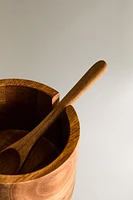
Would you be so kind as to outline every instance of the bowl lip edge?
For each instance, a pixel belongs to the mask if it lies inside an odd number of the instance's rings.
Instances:
[[[70,136],[68,140],[68,142],[61,154],[51,163],[47,166],[41,169],[34,172],[29,173],[20,175],[4,175],[0,174],[0,185],[3,184],[23,183],[35,180],[43,176],[45,176],[52,172],[56,170],[66,162],[75,150],[78,144],[80,132],[80,127],[78,117],[76,112],[72,105],[70,105],[65,108],[65,111],[69,120],[69,122],[73,120],[76,127],[76,131],[72,125],[72,123],[70,123]],[[53,105],[59,101],[59,92],[58,92],[52,88],[46,85],[35,81],[23,79],[1,79],[0,82],[0,87],[2,86],[8,85],[15,85],[16,82],[18,86],[27,86],[27,82],[28,83],[28,87],[34,88],[38,90],[38,86],[40,91],[45,92],[43,91],[47,89],[46,88],[50,89],[50,91],[53,91],[52,95],[49,97],[52,97],[52,105]],[[64,158],[64,154],[67,152],[70,147],[71,147],[71,150],[69,154]],[[74,138],[76,138],[74,142],[72,143],[71,143],[74,136],[77,136]],[[37,172],[39,175],[39,172],[41,172],[41,176],[37,176]],[[73,113],[74,117],[74,119],[71,114],[69,113]],[[50,92],[46,93],[49,94],[49,93]],[[51,167],[54,166],[53,168]]]

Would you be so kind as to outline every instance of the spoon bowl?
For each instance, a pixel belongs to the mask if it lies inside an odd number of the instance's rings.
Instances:
[[[1,162],[0,162],[1,174],[6,174],[4,173],[11,175],[9,174],[14,174],[14,171],[15,173],[18,169],[20,164],[20,160],[21,158],[19,153],[14,149],[10,148],[11,149],[7,149],[7,150],[0,153],[0,161],[3,161]],[[7,159],[8,161],[8,163],[11,165],[9,166],[7,165]]]
[[[27,158],[18,173],[19,174],[24,174],[32,172],[41,168],[42,167],[44,167],[53,161],[60,153],[60,152],[56,146],[51,142],[45,138],[43,136],[34,146],[34,147],[31,151],[27,157]],[[5,171],[8,175],[11,174],[16,174],[17,169],[18,170],[20,161],[20,157],[18,153],[15,149],[8,149],[7,151],[3,151],[0,155],[0,158],[2,155],[2,157],[3,162],[1,163],[1,167],[3,171],[1,171],[1,174],[5,174]],[[2,150],[4,149],[15,142],[19,140],[27,134],[29,132],[26,130],[17,130],[14,129],[10,130],[4,130],[0,131],[0,150]],[[7,169],[5,169],[5,165],[6,160],[3,159],[4,158],[11,161],[8,161],[13,163],[13,165],[11,165],[9,172],[7,167]]]

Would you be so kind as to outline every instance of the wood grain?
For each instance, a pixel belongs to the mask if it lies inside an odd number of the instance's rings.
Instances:
[[[106,69],[107,65],[104,61],[100,61],[96,63],[86,72],[86,73],[70,91],[47,116],[43,119],[39,125],[38,125],[30,132],[25,136],[19,140],[20,141],[14,143],[10,146],[0,153],[0,163],[1,161],[0,172],[2,174],[15,174],[20,168],[23,164],[32,147],[37,141],[53,123],[61,113],[65,107],[71,104],[72,103],[88,88],[103,74]],[[10,159],[6,160],[5,159],[6,156],[8,156],[8,159],[11,155],[14,163],[14,168],[9,167],[10,163]],[[34,103],[31,107],[35,108],[35,101]],[[14,153],[14,156],[12,156],[12,153]]]
[[[24,174],[13,175],[0,175],[0,199],[3,200],[31,200],[29,199],[36,200],[70,200],[72,195],[74,186],[76,170],[77,152],[79,137],[79,123],[77,115],[73,107],[69,105],[64,111],[57,121],[55,122],[51,128],[47,130],[46,137],[49,142],[54,144],[60,152],[58,156],[51,161],[48,165],[45,163],[47,159],[40,163],[38,163],[38,168],[34,169],[33,172],[27,173],[27,171],[23,171]],[[48,112],[58,103],[59,99],[59,93],[46,86],[41,85],[35,82],[24,80],[14,79],[16,80],[4,80],[0,81],[0,94],[2,91],[2,95],[0,95],[0,117],[3,112],[3,118],[4,126],[0,122],[0,129],[2,141],[4,140],[4,128],[9,129],[9,133],[5,137],[8,141],[1,144],[5,146],[16,140],[15,136],[13,137],[10,128],[22,128],[23,131],[23,123],[24,121],[24,129],[26,126],[29,131],[32,128],[44,117],[42,113],[47,106]],[[14,92],[19,94],[19,86],[23,87],[23,97],[19,96],[20,105],[26,105],[27,114],[29,115],[30,109],[28,111],[29,102],[36,102],[36,109],[31,113],[34,117],[32,122],[26,123],[24,118],[23,122],[23,111],[17,113],[17,108],[13,114],[19,114],[19,123],[15,123],[15,118],[12,114],[12,121],[14,125],[10,124],[10,127],[6,120],[7,115],[8,117],[8,112],[6,108],[6,102],[12,98],[12,102],[9,107],[11,110],[18,98],[16,94],[8,96],[6,89],[9,86],[15,86],[17,91]],[[24,91],[28,91],[25,87],[29,89],[35,89],[40,91],[46,95],[41,94],[41,97],[37,98],[42,102],[35,101],[36,97],[36,91],[32,96],[32,98],[28,97],[28,104],[27,101],[24,97],[25,95]],[[40,154],[45,154],[45,149],[39,149]],[[52,137],[53,133],[50,131],[54,131],[56,136]],[[14,138],[10,141],[10,136]],[[36,153],[35,148],[32,153]],[[46,103],[45,98],[46,98],[48,103]],[[42,105],[39,107],[38,103]]]

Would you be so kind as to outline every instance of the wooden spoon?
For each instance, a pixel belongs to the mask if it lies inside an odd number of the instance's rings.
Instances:
[[[41,123],[25,136],[18,141],[9,146],[4,150],[0,153],[0,174],[17,174],[17,173],[23,164],[32,147],[37,141],[45,132],[50,126],[59,116],[65,107],[75,102],[76,99],[88,88],[103,74],[106,69],[107,65],[105,61],[98,61],[98,62],[94,64],[78,82],[67,94],[58,104],[45,118]]]

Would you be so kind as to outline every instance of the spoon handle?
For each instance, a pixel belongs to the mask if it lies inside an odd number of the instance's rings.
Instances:
[[[105,61],[100,61],[96,63],[86,72],[86,73],[77,83],[67,94],[58,104],[58,105],[54,107],[52,111],[44,118],[41,123],[25,136],[7,148],[12,148],[17,150],[21,156],[21,163],[20,165],[21,167],[28,154],[33,146],[41,136],[45,134],[47,130],[52,124],[59,116],[61,114],[65,107],[75,102],[76,99],[80,97],[83,92],[88,88],[103,74],[106,69],[107,65]]]
[[[44,133],[52,123],[56,120],[63,110],[64,108],[73,103],[96,81],[105,71],[107,67],[107,65],[105,61],[101,60],[94,64],[84,75],[76,84],[66,95],[58,104],[47,116],[38,126],[34,129],[37,134],[35,135],[39,135],[41,131],[42,132]]]
[[[106,61],[99,61],[93,65],[84,75],[76,84],[67,94],[62,100],[62,104],[63,103],[65,107],[69,105],[74,103],[90,86],[105,72],[107,65],[105,62]]]

